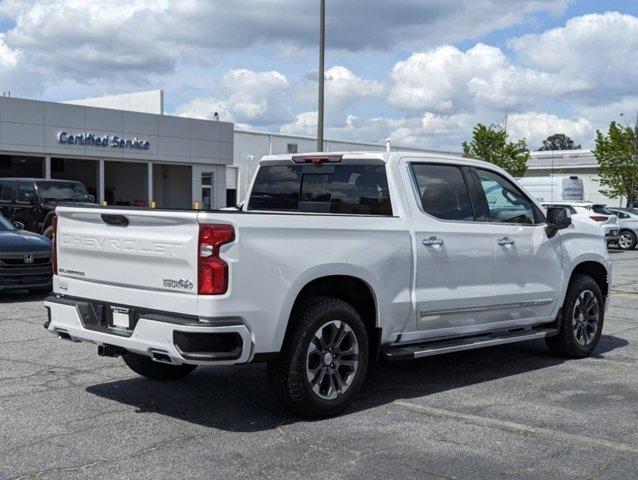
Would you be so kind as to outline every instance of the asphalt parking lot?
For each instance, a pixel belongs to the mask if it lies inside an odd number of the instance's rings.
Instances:
[[[62,342],[44,331],[41,297],[0,295],[0,479],[32,478],[256,478],[419,478],[471,479],[482,478],[637,478],[638,462],[638,252],[614,252],[613,300],[595,357],[567,362],[551,355],[542,341],[429,358],[407,363],[378,364],[370,374],[360,398],[350,410],[335,419],[307,422],[287,414],[275,401],[267,385],[264,366],[200,368],[186,379],[171,383],[152,382],[130,373],[121,360],[97,357],[95,345]]]

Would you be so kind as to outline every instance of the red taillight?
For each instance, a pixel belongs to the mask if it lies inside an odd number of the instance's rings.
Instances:
[[[209,224],[205,225],[200,225],[199,236],[198,259],[198,293],[201,295],[214,295],[227,293],[228,288],[228,264],[219,257],[220,247],[225,244],[232,242],[235,238],[234,228],[230,225],[218,224]]]
[[[54,216],[52,222],[52,248],[51,259],[53,274],[58,275],[57,254],[57,243],[56,239],[57,235],[57,223],[58,219],[57,216]]]
[[[599,216],[593,215],[595,216],[590,216],[591,219],[598,222],[604,222],[608,220],[608,217],[604,216]]]

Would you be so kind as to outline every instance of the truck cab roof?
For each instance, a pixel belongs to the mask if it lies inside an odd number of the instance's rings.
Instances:
[[[345,163],[350,161],[365,160],[379,161],[388,164],[392,164],[406,157],[419,160],[471,165],[478,167],[498,168],[494,164],[480,160],[463,157],[460,153],[459,155],[424,152],[402,151],[389,152],[375,151],[334,151],[330,152],[312,152],[297,154],[281,154],[264,156],[260,161],[261,164],[289,162],[296,163],[305,163],[303,159],[308,158],[339,157],[341,162]]]

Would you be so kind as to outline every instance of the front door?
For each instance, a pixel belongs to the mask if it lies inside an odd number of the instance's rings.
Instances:
[[[416,202],[409,203],[419,207],[413,212],[416,239],[416,281],[417,325],[423,338],[432,338],[464,334],[481,331],[490,320],[494,301],[493,292],[494,254],[493,234],[486,225],[475,221],[464,172],[460,166],[432,163],[408,163],[407,169],[415,185]]]
[[[14,220],[22,222],[27,230],[32,231],[37,233],[41,233],[41,225],[38,223],[40,210],[37,194],[34,186],[32,182],[19,182],[16,187],[14,209]]]
[[[475,208],[492,230],[495,253],[494,286],[494,320],[498,322],[537,318],[550,316],[558,299],[562,278],[560,236],[547,237],[543,214],[533,203],[512,181],[493,171],[481,169],[470,169],[467,173],[476,186]]]

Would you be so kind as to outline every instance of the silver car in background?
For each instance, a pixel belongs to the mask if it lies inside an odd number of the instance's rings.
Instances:
[[[620,231],[618,241],[618,248],[625,250],[630,250],[636,247],[638,236],[638,210],[620,209],[609,208],[609,210],[617,216],[620,228]]]

